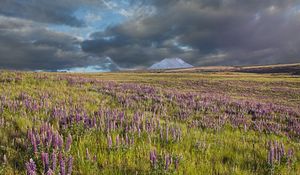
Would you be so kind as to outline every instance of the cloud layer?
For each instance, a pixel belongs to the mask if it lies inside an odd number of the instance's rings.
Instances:
[[[51,70],[107,64],[106,57],[110,57],[115,63],[125,68],[146,67],[166,57],[180,57],[189,63],[195,65],[239,65],[285,63],[300,62],[300,37],[298,33],[300,29],[300,3],[296,0],[253,0],[249,1],[231,0],[145,0],[141,1],[133,0],[122,1],[120,6],[115,0],[104,0],[100,1],[94,0],[32,0],[28,1],[10,0],[0,0],[0,68],[38,70],[36,69]],[[76,12],[83,8],[87,11],[103,10],[123,16],[123,21],[100,30],[94,27],[89,39],[81,39],[70,32],[59,32],[49,29],[49,25],[69,26],[78,30],[88,28],[90,20],[97,19],[98,24],[109,23],[110,19],[98,17],[89,12],[91,18],[77,17]]]
[[[1,5],[0,8],[0,14],[7,16],[22,18],[44,23],[58,24],[62,24],[79,27],[83,27],[86,22],[79,19],[73,14],[81,7],[91,7],[97,5],[100,9],[103,3],[101,1],[93,0],[0,0]]]
[[[195,65],[231,65],[264,64],[298,62],[300,61],[300,37],[296,34],[300,27],[300,4],[295,1],[283,1],[277,0],[261,1],[257,0],[249,1],[227,0],[174,0],[170,1],[153,1],[153,5],[158,9],[155,15],[139,20],[134,19],[113,27],[109,28],[103,32],[94,33],[91,40],[83,42],[83,49],[88,52],[92,52],[101,55],[108,55],[115,59],[116,62],[124,66],[139,65],[143,64],[148,65],[165,57],[171,57],[176,56],[184,58],[189,62]],[[102,39],[109,36],[114,38],[110,40]]]

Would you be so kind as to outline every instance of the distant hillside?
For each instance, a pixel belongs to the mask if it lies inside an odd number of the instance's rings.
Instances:
[[[261,66],[243,67],[239,72],[257,73],[287,73],[296,75],[300,75],[300,63],[298,64],[283,64],[275,65]]]
[[[189,73],[198,72],[236,72],[255,73],[286,73],[296,75],[300,75],[300,63],[295,63],[297,64],[281,64],[275,65],[255,66],[244,66],[246,67],[238,66],[208,66],[198,67],[186,68],[176,69],[160,70],[155,71],[157,72],[191,72]]]

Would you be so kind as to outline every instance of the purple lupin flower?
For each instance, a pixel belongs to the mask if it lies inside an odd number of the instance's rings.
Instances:
[[[291,159],[293,159],[293,155],[294,153],[293,149],[289,149],[287,155],[288,162],[287,162],[290,167],[291,165],[293,160]]]
[[[46,173],[46,175],[54,175],[54,173],[50,168]]]
[[[63,140],[62,136],[58,134],[58,146],[61,151],[63,147]]]
[[[154,150],[152,151],[150,151],[150,162],[152,167],[155,168],[157,159],[156,151]]]
[[[279,161],[280,158],[278,152],[279,154],[278,148],[278,144],[276,140],[274,143],[274,148],[273,146],[274,152],[274,157],[276,161]]]
[[[41,155],[42,162],[44,167],[44,172],[46,173],[48,171],[49,167],[49,157],[48,153],[46,153],[42,152]]]
[[[38,149],[37,147],[37,143],[34,135],[33,134],[32,141],[33,139],[32,144],[34,153],[37,153]]]
[[[169,166],[170,165],[172,160],[171,161],[171,157],[167,154],[166,156],[165,154],[165,170],[168,170]]]
[[[57,157],[55,152],[53,152],[51,157],[52,161],[52,167],[51,167],[54,172],[56,170],[57,158]]]
[[[39,134],[36,134],[36,145],[39,145],[41,143]]]
[[[59,152],[59,157],[60,171],[60,175],[65,175],[65,162],[64,157],[61,152],[60,154]]]
[[[65,151],[66,149],[67,153],[70,149],[72,141],[72,137],[69,133],[66,143]]]
[[[271,165],[273,165],[274,161],[274,150],[273,146],[271,142],[269,142],[269,145],[270,149],[269,147],[268,159],[268,163]]]
[[[48,149],[49,148],[51,144],[53,136],[52,138],[52,134],[53,134],[52,130],[50,130],[50,127],[47,132],[47,138],[46,136],[47,144]]]
[[[32,160],[34,159],[30,159],[30,160],[27,164],[26,162],[26,167],[27,175],[36,175],[36,165],[34,161]]]
[[[46,137],[45,133],[41,133],[41,141],[42,145],[46,145],[47,143]]]
[[[149,157],[151,166],[153,166],[153,151],[150,151],[150,156]]]
[[[68,160],[68,164],[67,175],[71,175],[72,173],[73,159],[73,158],[71,155]]]
[[[53,134],[52,137],[52,145],[53,149],[57,149],[58,145],[58,134]]]

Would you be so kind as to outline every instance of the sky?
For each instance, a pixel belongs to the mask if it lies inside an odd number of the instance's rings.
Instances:
[[[50,0],[0,0],[0,69],[55,71],[71,70],[80,72],[103,71],[113,71],[119,69],[143,69],[165,58],[179,57],[188,63],[197,66],[224,65],[256,65],[300,62],[300,0],[294,0]]]

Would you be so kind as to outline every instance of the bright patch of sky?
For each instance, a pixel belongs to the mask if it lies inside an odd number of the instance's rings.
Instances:
[[[91,33],[98,31],[104,31],[107,27],[112,26],[118,24],[122,22],[128,18],[126,15],[122,15],[123,11],[125,11],[121,2],[120,6],[112,1],[107,1],[103,0],[104,6],[104,7],[100,6],[92,7],[83,7],[77,10],[74,14],[74,16],[85,23],[85,27],[73,27],[65,25],[49,25],[48,28],[50,30],[66,33],[76,37],[83,40],[88,39]],[[126,5],[128,3],[122,3],[124,4]]]
[[[53,31],[66,33],[75,36],[79,39],[89,39],[90,34],[95,32],[104,31],[107,27],[116,25],[133,18],[142,18],[154,14],[156,11],[154,7],[145,5],[141,2],[133,5],[127,0],[102,0],[104,6],[87,7],[83,7],[77,10],[74,14],[75,17],[84,22],[86,26],[82,27],[73,27],[65,25],[48,25],[48,29]]]
[[[289,12],[288,15],[299,15],[300,13],[300,3],[299,5],[291,7]]]
[[[49,24],[48,29],[69,34],[77,37],[80,39],[88,39],[90,34],[97,31],[104,31],[108,26],[112,26],[120,23],[125,20],[125,17],[114,11],[109,9],[99,9],[101,10],[93,9],[86,9],[82,8],[78,10],[77,10],[74,15],[79,19],[83,21],[84,21],[86,26],[82,27],[73,27],[65,25],[50,25]]]
[[[183,45],[179,43],[176,41],[175,42],[174,40],[173,45],[185,52],[193,51],[194,49],[191,47],[187,45]]]
[[[77,67],[66,69],[56,70],[59,72],[69,72],[74,73],[78,72],[76,73],[81,72],[89,73],[104,72],[108,72],[112,71],[108,68],[104,68],[101,66],[97,65],[93,65],[91,66],[81,67]]]

